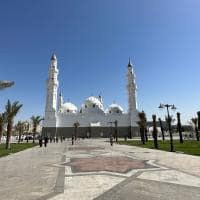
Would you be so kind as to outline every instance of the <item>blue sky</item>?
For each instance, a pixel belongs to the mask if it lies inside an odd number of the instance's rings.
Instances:
[[[2,112],[8,99],[13,101],[18,100],[24,105],[17,119],[28,119],[32,115],[43,115],[45,106],[47,73],[51,54],[55,52],[58,59],[60,74],[60,85],[65,98],[80,106],[86,98],[92,94],[97,95],[101,92],[106,106],[115,101],[120,104],[123,108],[127,109],[126,77],[128,58],[131,58],[137,78],[138,92],[138,107],[146,112],[150,119],[153,113],[163,117],[164,113],[159,111],[158,106],[160,102],[169,103],[174,103],[182,114],[182,118],[186,122],[192,117],[196,115],[196,111],[200,110],[200,94],[199,90],[200,80],[200,14],[199,10],[200,0],[170,0],[166,1],[158,0],[83,0],[1,0],[0,11],[0,79],[14,80],[16,84],[12,88],[1,91],[0,102],[0,108]]]

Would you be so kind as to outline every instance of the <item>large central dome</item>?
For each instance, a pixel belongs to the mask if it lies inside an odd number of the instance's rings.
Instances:
[[[84,112],[88,112],[92,111],[96,112],[101,111],[101,112],[103,111],[104,113],[103,109],[103,105],[101,99],[94,96],[92,96],[88,97],[85,101],[85,102],[82,106],[82,111]]]

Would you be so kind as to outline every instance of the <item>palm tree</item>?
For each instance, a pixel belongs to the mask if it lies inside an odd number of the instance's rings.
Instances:
[[[24,122],[18,121],[18,122],[15,127],[15,129],[18,131],[19,135],[18,142],[19,144],[21,140],[21,136],[23,132],[24,128]]]
[[[158,145],[157,136],[157,131],[158,133],[157,128],[156,119],[156,115],[152,115],[153,123],[153,132],[154,146],[157,150],[158,149]]]
[[[12,130],[14,121],[14,117],[16,116],[20,109],[23,105],[21,103],[20,105],[18,101],[16,101],[12,104],[10,101],[9,99],[5,108],[6,112],[4,113],[6,113],[7,129],[6,147],[6,149],[10,149],[10,139],[12,134]]]
[[[200,111],[197,112],[198,120],[198,130],[200,130]]]
[[[198,128],[198,124],[197,126],[198,123],[198,119],[196,118],[192,118],[191,120],[195,127],[196,137],[197,141],[199,141],[199,137]]]
[[[14,82],[12,81],[1,80],[0,83],[0,90],[2,90],[8,87],[10,87],[14,85]]]
[[[0,113],[0,143],[1,145],[1,140],[3,132],[3,128],[6,122],[6,120],[5,113]]]
[[[140,121],[138,121],[138,124],[140,129],[140,133],[142,144],[145,144],[145,130],[147,129],[146,125],[147,127],[147,122],[146,115],[144,111],[140,112],[139,111],[138,116]]]
[[[163,142],[165,139],[164,130],[161,118],[157,119],[159,120],[160,128],[161,128],[162,138]]]
[[[31,118],[33,126],[33,143],[35,143],[35,136],[37,129],[38,126],[42,120],[43,120],[45,119],[40,116],[32,116]]]
[[[180,139],[180,143],[183,143],[182,128],[181,123],[180,114],[181,113],[177,112],[177,127],[179,134]]]

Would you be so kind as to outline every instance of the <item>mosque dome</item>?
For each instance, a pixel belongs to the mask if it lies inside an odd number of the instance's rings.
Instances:
[[[103,109],[103,106],[101,101],[99,101],[101,100],[96,97],[92,96],[88,98],[87,98],[85,102],[85,108],[93,108],[91,107],[95,108],[93,107],[99,107],[97,108]]]
[[[87,98],[82,106],[82,111],[85,112],[104,112],[103,109],[103,105],[101,99],[94,96],[91,96]]]
[[[67,113],[76,113],[78,109],[77,108],[74,104],[70,102],[65,102],[67,103],[62,104],[60,110],[62,111],[60,112]]]
[[[118,114],[122,114],[123,112],[123,108],[119,105],[115,103],[112,104],[108,107],[107,112],[111,114],[117,113]]]

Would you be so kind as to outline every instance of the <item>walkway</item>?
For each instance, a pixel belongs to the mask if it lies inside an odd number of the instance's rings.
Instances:
[[[8,200],[40,200],[44,199],[55,200],[88,200],[92,199],[103,200],[117,199],[152,200],[189,200],[200,200],[200,157],[178,154],[135,147],[115,144],[111,147],[109,143],[104,139],[87,139],[83,140],[78,140],[73,147],[70,141],[56,144],[49,144],[46,149],[37,147],[6,157],[0,159],[0,193],[1,199]]]

